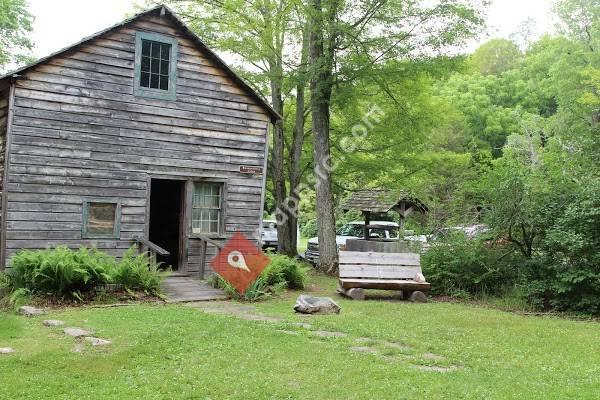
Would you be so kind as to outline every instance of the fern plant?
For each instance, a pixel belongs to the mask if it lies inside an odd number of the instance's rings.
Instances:
[[[128,290],[141,290],[151,294],[158,294],[161,280],[161,275],[158,269],[158,265],[146,254],[136,254],[135,246],[129,249],[119,262],[113,257],[94,248],[90,249],[83,247],[77,250],[73,250],[63,246],[52,249],[38,250],[21,250],[13,258],[7,273],[10,287],[14,290],[22,288],[39,295],[53,295],[61,297],[70,297],[80,301],[84,299],[84,294],[94,290],[99,286],[111,283],[121,284]]]

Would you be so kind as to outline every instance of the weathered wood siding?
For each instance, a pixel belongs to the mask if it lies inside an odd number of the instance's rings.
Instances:
[[[7,132],[8,118],[9,90],[0,91],[0,227],[2,226],[2,201],[4,193],[4,182],[5,161]],[[0,229],[0,244],[2,239],[2,230]]]
[[[219,178],[226,182],[225,232],[241,231],[256,238],[262,214],[261,203],[262,177],[239,173],[239,165],[263,166],[269,117],[261,107],[206,57],[165,18],[147,16],[38,66],[26,73],[26,78],[18,80],[15,92],[15,106],[11,140],[6,229],[6,245],[8,258],[20,248],[39,248],[61,244],[73,246],[92,245],[117,255],[133,244],[131,237],[145,234],[147,228],[149,177],[176,178]],[[177,37],[179,45],[177,95],[176,102],[133,96],[134,58],[134,41],[136,30]],[[82,202],[84,196],[121,198],[122,203],[121,240],[81,240]],[[188,250],[189,270],[199,270],[199,245],[196,239],[189,239]]]

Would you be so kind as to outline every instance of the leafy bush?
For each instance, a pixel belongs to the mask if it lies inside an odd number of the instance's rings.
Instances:
[[[268,256],[271,260],[270,264],[266,267],[262,274],[265,278],[268,285],[273,285],[285,283],[287,288],[297,290],[304,289],[306,285],[308,278],[307,268],[302,265],[302,263],[288,256],[277,254],[272,254]]]
[[[243,301],[256,301],[269,296],[279,293],[287,288],[294,289],[304,289],[308,280],[308,268],[304,267],[301,262],[284,255],[274,254],[269,254],[271,262],[263,271],[259,277],[248,287],[244,293],[240,295],[235,288],[224,279],[218,275],[214,275],[209,278],[209,282],[213,287],[217,287],[223,289],[225,293],[235,299]]]
[[[14,289],[23,288],[43,294],[52,294],[60,296],[69,295],[73,296],[78,292],[88,291],[98,285],[110,282],[110,271],[114,265],[114,259],[94,249],[80,248],[77,252],[65,247],[58,247],[54,249],[38,250],[20,250],[11,261],[11,268],[8,272]]]
[[[528,296],[531,302],[543,309],[552,308],[563,311],[572,311],[600,315],[600,250],[600,197],[600,180],[595,179],[590,181],[562,210],[545,234],[538,252],[531,261],[533,266],[528,272]]]
[[[494,246],[481,240],[471,240],[461,233],[456,233],[449,236],[442,241],[434,244],[423,256],[421,262],[424,274],[431,285],[431,292],[435,294],[465,297],[476,294],[502,294],[507,289],[514,285],[518,278],[514,264],[512,248]]]
[[[240,301],[244,301],[253,302],[283,291],[286,287],[285,283],[280,283],[273,285],[269,285],[265,276],[261,274],[246,290],[243,294],[238,293],[236,289],[227,281],[220,276],[216,274],[210,277],[208,281],[212,286],[223,290],[230,297]]]
[[[154,294],[159,292],[161,280],[161,276],[158,270],[158,264],[154,262],[152,258],[146,253],[137,254],[136,248],[132,247],[124,254],[120,262],[115,266],[111,272],[111,282],[121,284],[127,289],[132,290],[140,290]]]
[[[301,233],[302,237],[309,238],[317,236],[317,223],[315,219],[311,219],[311,220],[306,221],[306,223],[301,226]]]
[[[112,283],[121,284],[127,289],[134,290],[143,290],[149,293],[157,293],[160,283],[160,276],[157,270],[157,266],[146,254],[136,255],[133,247],[126,252],[121,261],[117,262],[115,258],[95,249],[81,248],[76,251],[63,246],[54,249],[36,250],[21,250],[12,259],[7,275],[10,281],[10,285],[13,290],[25,289],[34,294],[51,295],[62,297],[71,297],[81,300],[81,294],[92,291],[101,285]]]

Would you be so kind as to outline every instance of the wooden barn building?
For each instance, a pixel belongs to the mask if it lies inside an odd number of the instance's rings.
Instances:
[[[64,244],[70,247],[92,246],[117,256],[136,243],[154,244],[170,252],[160,259],[183,272],[207,274],[209,266],[202,263],[202,250],[207,238],[221,242],[237,230],[258,241],[263,209],[269,125],[280,117],[270,106],[241,79],[167,8],[160,5],[0,79],[1,250],[0,268],[9,265],[10,258],[21,248],[40,249]],[[217,250],[209,244],[208,256]]]

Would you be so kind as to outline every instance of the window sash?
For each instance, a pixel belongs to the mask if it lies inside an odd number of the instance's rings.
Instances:
[[[178,43],[176,38],[160,34],[145,32],[136,32],[134,86],[134,95],[136,96],[167,100],[176,100],[177,63],[178,47]]]
[[[153,89],[164,90],[169,90],[170,64],[171,52],[172,44],[145,39],[141,39],[141,48],[142,48],[140,68],[140,86]]]
[[[220,233],[222,224],[222,203],[223,183],[201,182],[195,182],[193,186],[192,215],[192,233]]]
[[[111,238],[118,239],[120,235],[120,223],[121,207],[120,200],[111,198],[95,198],[93,199],[84,199],[82,207],[83,216],[82,217],[82,238]],[[106,219],[101,218],[102,213],[106,214],[112,218],[112,230],[103,230],[110,222]],[[113,206],[112,209],[106,206]]]

